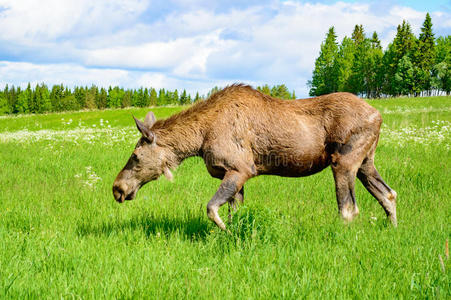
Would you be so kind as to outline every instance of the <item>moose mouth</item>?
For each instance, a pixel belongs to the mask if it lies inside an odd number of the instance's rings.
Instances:
[[[127,200],[133,200],[136,196],[138,189],[138,188],[125,195],[125,193],[121,191],[116,191],[114,192],[115,200],[120,203],[124,203],[126,199]]]

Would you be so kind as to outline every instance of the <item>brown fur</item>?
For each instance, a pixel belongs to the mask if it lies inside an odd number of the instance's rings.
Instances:
[[[143,156],[133,165],[132,157],[118,176],[114,185],[115,198],[121,202],[126,198],[133,199],[137,189],[145,183],[176,167],[186,158],[192,156],[202,156],[211,175],[223,181],[218,191],[207,206],[208,216],[221,228],[225,230],[225,226],[217,213],[218,208],[227,202],[234,204],[234,197],[242,199],[242,188],[246,180],[257,175],[266,174],[294,177],[307,176],[318,172],[331,165],[335,180],[338,206],[343,217],[348,220],[359,212],[355,202],[354,183],[357,174],[370,193],[377,198],[392,221],[396,224],[396,193],[385,184],[374,167],[373,159],[382,120],[378,111],[354,95],[347,93],[336,93],[308,99],[291,100],[280,100],[263,94],[246,85],[236,84],[228,87],[214,94],[208,99],[164,120],[152,121],[152,116],[148,116],[144,123],[137,120],[137,125],[143,135],[134,153]]]

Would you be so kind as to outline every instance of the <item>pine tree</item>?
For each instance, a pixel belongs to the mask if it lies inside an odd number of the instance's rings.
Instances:
[[[124,95],[122,99],[121,106],[123,108],[131,106],[132,100],[132,92],[129,90],[128,90],[124,92]]]
[[[384,76],[383,59],[383,52],[380,41],[376,32],[374,32],[371,39],[371,46],[368,53],[368,63],[370,70],[367,77],[368,81],[367,85],[368,89],[367,92],[367,96],[373,98],[378,98],[381,96],[382,92]]]
[[[198,92],[197,91],[194,99],[194,102],[200,101],[201,99],[201,97],[200,97]]]
[[[414,48],[415,44],[415,37],[412,32],[411,29],[410,24],[404,20],[402,24],[403,25],[398,25],[397,29],[397,33],[393,42],[395,49],[396,57],[397,61],[401,60],[404,55],[409,55]]]
[[[429,14],[427,12],[425,20],[421,29],[421,31],[418,41],[417,39],[416,51],[414,51],[414,62],[416,70],[417,75],[418,87],[419,91],[426,91],[430,92],[431,88],[431,77],[435,61],[436,54],[435,53],[435,43],[434,34],[432,30],[432,22]]]
[[[146,87],[143,92],[143,107],[148,107],[150,104],[150,94],[148,89]]]
[[[180,104],[185,105],[185,104],[189,104],[190,102],[187,95],[185,88],[180,96],[180,99],[179,100]]]
[[[416,42],[409,23],[404,20],[402,24],[397,26],[397,33],[391,46],[390,45],[385,59],[386,65],[386,71],[388,83],[387,83],[389,94],[396,96],[400,95],[400,93],[405,94],[411,94],[415,89],[415,82],[414,80],[405,86],[399,86],[400,82],[399,78],[410,78],[410,76],[414,76],[414,74],[400,74],[400,72],[410,70],[409,66],[412,62],[410,57],[408,59],[404,59],[402,66],[398,66],[400,62],[405,56],[411,56],[413,50],[414,50]],[[406,86],[410,86],[410,91],[406,92]]]
[[[3,113],[13,113],[14,109],[14,104],[13,106],[11,102],[12,94],[13,89],[14,91],[14,86],[10,91],[8,84],[6,84],[2,94],[5,102],[5,104],[0,104],[0,107],[3,107]],[[1,99],[0,101],[1,103]]]
[[[108,96],[107,92],[105,88],[101,88],[99,93],[97,87],[94,86],[91,88],[96,90],[96,102],[97,108],[102,109],[106,108],[107,106],[107,100]]]
[[[50,95],[50,100],[54,111],[62,111],[60,99],[62,98],[62,92],[59,85],[53,85]]]
[[[37,83],[34,89],[35,90],[31,89],[31,87],[29,83],[29,88],[31,93],[31,97],[29,103],[29,107],[30,113],[38,113],[40,108],[41,102],[40,92],[40,88],[38,84]]]
[[[290,99],[291,97],[291,95],[288,89],[285,84],[280,84],[282,85],[276,85],[271,88],[271,96],[276,98],[283,99]]]
[[[311,86],[309,93],[312,96],[316,96],[333,92],[337,91],[337,79],[338,75],[337,73],[335,61],[338,52],[337,37],[335,33],[334,27],[330,27],[325,40],[321,45],[321,48],[319,56],[315,62],[315,68],[313,72],[312,80],[307,83]]]
[[[175,104],[179,103],[179,98],[178,91],[176,88],[172,95],[172,102],[170,103]]]
[[[19,91],[13,86],[9,89],[7,98],[8,102],[8,106],[10,107],[10,111],[13,113],[17,113],[16,109],[16,105],[18,98]]]
[[[31,87],[29,82],[27,88],[19,93],[18,99],[16,103],[16,111],[19,113],[29,113],[30,111],[30,107],[32,96],[32,92]]]
[[[16,103],[16,108],[14,109],[18,112],[16,113],[28,113],[29,111],[28,102],[28,98],[25,91],[18,93],[18,99]]]
[[[136,105],[140,107],[144,107],[145,105],[145,100],[144,91],[142,87],[141,88],[137,90],[137,96]]]
[[[43,83],[42,82],[40,89],[41,105],[39,112],[41,113],[44,112],[48,112],[52,111],[52,107],[50,97],[50,93],[48,87]]]
[[[370,41],[366,38],[363,27],[362,25],[356,25],[353,32],[352,37],[354,44],[355,49],[354,53],[354,57],[352,67],[352,74],[349,79],[349,91],[355,94],[367,94],[369,89],[368,86],[369,79],[368,78],[371,72],[370,68],[368,64],[368,54],[370,47]]]
[[[1,94],[0,92],[0,115],[6,114],[10,112],[7,99],[5,95],[6,94],[2,92]]]
[[[88,87],[85,88],[85,107],[88,109],[93,109],[97,108],[96,100],[97,96],[97,91],[96,87],[92,86],[92,87],[88,89]]]
[[[115,107],[114,102],[115,102],[114,95],[113,89],[110,85],[108,88],[107,97],[107,104],[106,106],[110,108]]]
[[[157,104],[158,106],[162,106],[167,105],[166,94],[165,89],[160,89],[158,95],[158,99]]]
[[[258,86],[257,89],[258,90],[264,94],[269,95],[271,95],[271,89],[268,84],[263,85],[262,87]]]
[[[36,110],[36,106],[34,102],[33,104],[33,92],[31,88],[31,84],[29,82],[26,89],[24,92],[26,96],[26,100],[28,107],[27,113],[30,112],[35,112]]]
[[[81,108],[86,108],[86,104],[85,102],[86,98],[85,95],[85,91],[83,87],[75,87],[74,90],[74,95]]]
[[[354,30],[351,37],[354,42],[357,46],[362,43],[365,39],[366,38],[365,35],[363,27],[363,25],[355,25]]]
[[[153,88],[151,88],[150,91],[150,106],[156,106],[157,104],[158,98],[156,90]]]
[[[342,91],[351,92],[351,86],[350,79],[352,75],[352,69],[354,61],[355,45],[352,39],[345,37],[340,45],[336,61],[335,61],[337,73],[337,90]]]

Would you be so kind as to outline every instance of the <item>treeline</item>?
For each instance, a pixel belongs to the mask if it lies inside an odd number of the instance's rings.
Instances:
[[[85,109],[123,108],[128,107],[140,107],[190,104],[204,99],[220,89],[219,87],[215,87],[205,96],[199,96],[199,92],[193,97],[184,90],[179,93],[177,89],[173,91],[162,89],[157,90],[153,88],[127,89],[117,87],[99,88],[94,85],[90,87],[77,87],[70,89],[62,85],[55,85],[50,89],[44,84],[39,84],[32,88],[30,83],[26,89],[6,85],[2,92],[0,89],[0,114],[35,113],[70,111]],[[262,92],[272,96],[284,99],[294,99],[295,95],[294,90],[291,94],[284,84],[272,86],[265,85],[261,87],[256,87]]]
[[[179,94],[178,90],[171,91],[163,89],[157,90],[153,88],[125,89],[117,87],[99,88],[94,85],[90,87],[77,87],[70,89],[61,85],[55,85],[50,89],[44,84],[36,85],[33,89],[29,83],[26,89],[6,85],[3,91],[0,91],[0,114],[23,113],[38,113],[68,111],[84,109],[122,108],[131,106],[138,107],[174,105],[182,105],[191,103],[201,99],[198,92],[194,98],[184,90]]]
[[[295,90],[291,93],[285,84],[276,85],[272,86],[272,87],[266,84],[262,86],[257,86],[256,89],[263,93],[279,99],[296,99]],[[207,98],[213,94],[214,93],[222,89],[223,88],[219,87],[216,86],[208,92],[207,97]]]
[[[388,46],[386,50],[383,50],[378,36],[375,31],[370,38],[366,36],[362,25],[356,25],[351,37],[345,37],[339,45],[334,27],[330,28],[322,44],[319,56],[316,60],[312,78],[308,83],[310,87],[309,95],[314,96],[340,91],[344,91],[371,98],[375,98],[406,95],[413,96],[451,94],[451,35],[435,38],[432,28],[432,21],[428,12],[418,37],[413,34],[409,23],[404,21],[398,26],[395,38]]]

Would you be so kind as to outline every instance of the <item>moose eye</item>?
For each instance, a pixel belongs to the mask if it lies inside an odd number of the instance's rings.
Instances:
[[[138,157],[134,152],[131,156],[132,160],[137,161],[139,161]]]

